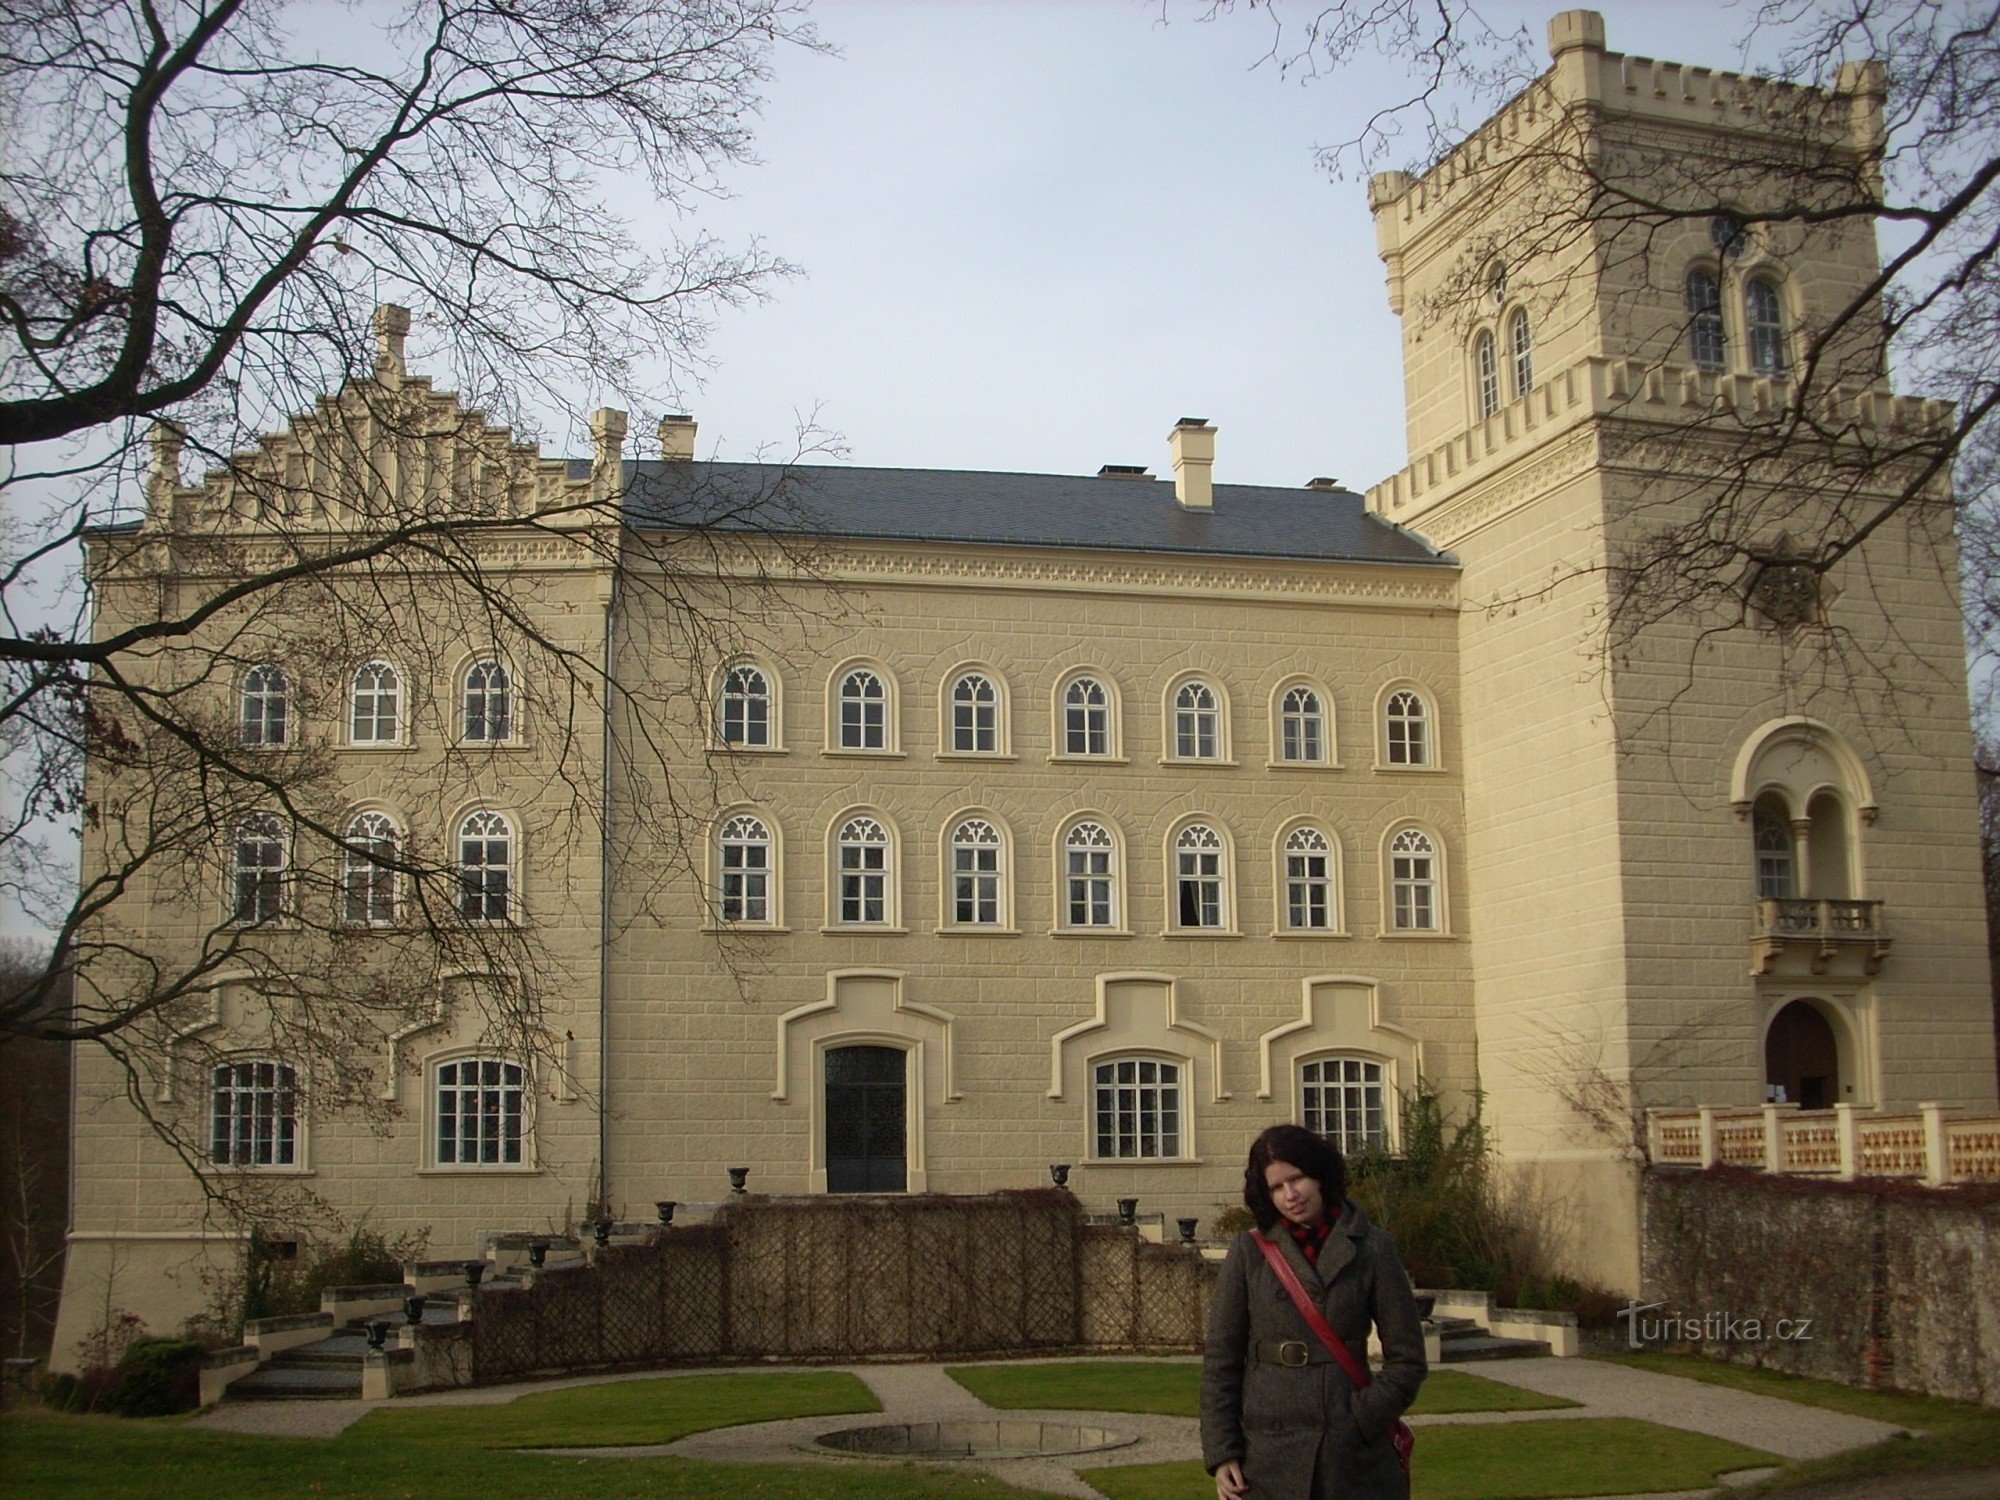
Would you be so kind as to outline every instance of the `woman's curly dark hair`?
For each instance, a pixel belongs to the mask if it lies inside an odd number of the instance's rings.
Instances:
[[[1252,1144],[1245,1171],[1243,1199],[1261,1231],[1270,1231],[1282,1217],[1272,1200],[1265,1176],[1267,1167],[1274,1161],[1287,1163],[1319,1183],[1328,1215],[1337,1218],[1345,1195],[1346,1170],[1339,1148],[1323,1137],[1295,1124],[1278,1124],[1265,1129]]]

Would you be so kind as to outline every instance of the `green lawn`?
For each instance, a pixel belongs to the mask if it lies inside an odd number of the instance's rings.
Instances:
[[[1144,1413],[1190,1417],[1199,1415],[1200,1366],[1184,1362],[1083,1360],[1036,1364],[1001,1364],[949,1367],[948,1375],[991,1407],[1016,1410],[1081,1410]],[[1574,1406],[1571,1402],[1458,1371],[1432,1370],[1410,1415],[1553,1409]]]
[[[1593,1496],[1647,1490],[1695,1489],[1712,1485],[1723,1471],[1776,1464],[1772,1456],[1715,1438],[1632,1419],[1603,1418],[1419,1428],[1414,1467],[1413,1500],[1541,1500],[1545,1497]],[[1213,1500],[1214,1483],[1197,1463],[1113,1467],[1086,1471],[1083,1477],[1110,1500]]]
[[[1815,1481],[1885,1475],[2000,1468],[2000,1411],[1931,1397],[1868,1390],[1709,1360],[1700,1356],[1643,1352],[1608,1356],[1613,1362],[1895,1424],[1918,1431],[1915,1439],[1891,1439],[1875,1446],[1789,1466],[1766,1482],[1741,1493],[1748,1497]]]
[[[374,1411],[337,1441],[352,1443],[408,1442],[503,1449],[661,1445],[704,1430],[787,1418],[880,1411],[880,1405],[864,1382],[847,1372],[804,1372],[692,1375],[613,1382],[530,1394],[501,1405],[401,1407]]]

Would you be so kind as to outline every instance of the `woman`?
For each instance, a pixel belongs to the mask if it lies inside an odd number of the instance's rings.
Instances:
[[[1250,1147],[1243,1200],[1349,1351],[1365,1361],[1369,1324],[1379,1330],[1384,1364],[1367,1389],[1359,1391],[1308,1325],[1248,1231],[1232,1242],[1216,1285],[1204,1358],[1202,1418],[1204,1461],[1223,1500],[1408,1500],[1409,1485],[1389,1433],[1427,1373],[1421,1323],[1392,1238],[1345,1197],[1345,1169],[1338,1148],[1294,1124],[1265,1130]]]

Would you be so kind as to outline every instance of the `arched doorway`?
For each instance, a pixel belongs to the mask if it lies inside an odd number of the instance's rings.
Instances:
[[[1783,1090],[1772,1096],[1807,1109],[1828,1109],[1841,1098],[1839,1051],[1832,1025],[1818,1006],[1804,999],[1789,1002],[1772,1019],[1765,1040],[1765,1072],[1767,1088]]]
[[[829,1193],[906,1192],[906,1053],[900,1049],[869,1044],[829,1048],[825,1054],[825,1159]]]

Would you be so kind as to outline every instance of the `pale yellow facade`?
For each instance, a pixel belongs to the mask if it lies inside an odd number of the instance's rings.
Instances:
[[[302,1081],[289,1163],[209,1173],[305,1188],[343,1221],[429,1233],[434,1255],[470,1253],[482,1233],[573,1225],[603,1193],[618,1217],[647,1218],[653,1200],[716,1201],[736,1166],[762,1191],[813,1194],[855,1185],[852,1143],[830,1125],[869,1108],[885,1190],[953,1192],[1039,1184],[1061,1163],[1086,1205],[1209,1219],[1238,1198],[1243,1145],[1353,1064],[1346,1100],[1393,1102],[1422,1078],[1462,1112],[1479,1092],[1503,1157],[1537,1188],[1562,1263],[1622,1290],[1638,1284],[1635,1108],[1763,1102],[1774,1081],[1774,1024],[1830,1038],[1814,1104],[1993,1106],[1995,1081],[1967,710],[1949,538],[1912,521],[1830,597],[1829,619],[1899,684],[1832,674],[1798,635],[1753,624],[1698,640],[1699,618],[1614,642],[1615,561],[1718,451],[1680,430],[1697,414],[1770,402],[1767,376],[1688,363],[1683,276],[1710,264],[1736,310],[1753,275],[1770,278],[1795,329],[1871,272],[1875,248],[1864,226],[1719,255],[1699,227],[1626,255],[1616,234],[1537,238],[1520,230],[1550,131],[1601,130],[1606,150],[1744,156],[1773,119],[1741,101],[1765,86],[1617,57],[1588,12],[1555,19],[1551,73],[1425,178],[1379,177],[1370,191],[1404,341],[1412,465],[1368,493],[1367,510],[1438,548],[1337,556],[829,533],[803,547],[727,538],[667,591],[582,518],[629,476],[622,416],[604,414],[590,465],[545,461],[408,379],[436,423],[428,459],[301,423],[265,455],[277,485],[323,443],[351,442],[394,494],[429,483],[494,498],[479,565],[519,602],[497,629],[407,584],[422,659],[396,660],[400,719],[390,743],[356,743],[355,672],[371,660],[366,607],[259,617],[297,662],[292,732],[326,758],[316,790],[331,830],[378,810],[414,845],[452,852],[483,812],[504,822],[508,949],[534,1002],[503,1027],[475,992],[496,975],[414,954],[407,920],[263,941],[261,979],[219,973],[159,1052],[193,1061],[135,1085],[195,1142],[211,1141],[217,1066],[282,1053],[285,952],[396,972],[435,1001],[369,1019],[376,1107],[318,1111]],[[78,1054],[74,1232],[58,1357],[120,1307],[167,1328],[201,1304],[242,1241],[128,1104],[117,1068],[89,1048]],[[179,530],[256,531],[221,480],[195,491],[163,478],[148,529],[93,544],[106,579],[99,630],[147,613]],[[1078,492],[1221,519],[1232,505],[1226,436],[1184,421],[1168,441],[1173,484],[1104,477]],[[136,946],[181,953],[226,919],[234,877],[221,854],[124,908]],[[444,1161],[439,1112],[462,1059],[523,1065],[498,1160]],[[514,668],[506,733],[467,742],[467,671],[496,652]],[[550,650],[605,664],[615,689],[578,696],[533,667]],[[348,895],[332,844],[301,837],[290,856],[331,903]],[[1787,934],[1773,920],[1814,900],[1855,928]],[[1788,835],[1783,905],[1755,841],[1777,818]],[[653,474],[692,464],[692,426],[669,419]],[[1875,376],[1863,411],[1881,422],[1923,419]],[[406,387],[392,319],[380,381]],[[1538,245],[1494,283],[1495,244]],[[358,532],[360,507],[323,518],[328,535]],[[1480,338],[1494,339],[1491,399],[1481,392]],[[846,1066],[891,1067],[869,1095]],[[242,678],[212,674],[222,715]],[[1731,320],[1729,359],[1753,347]]]

